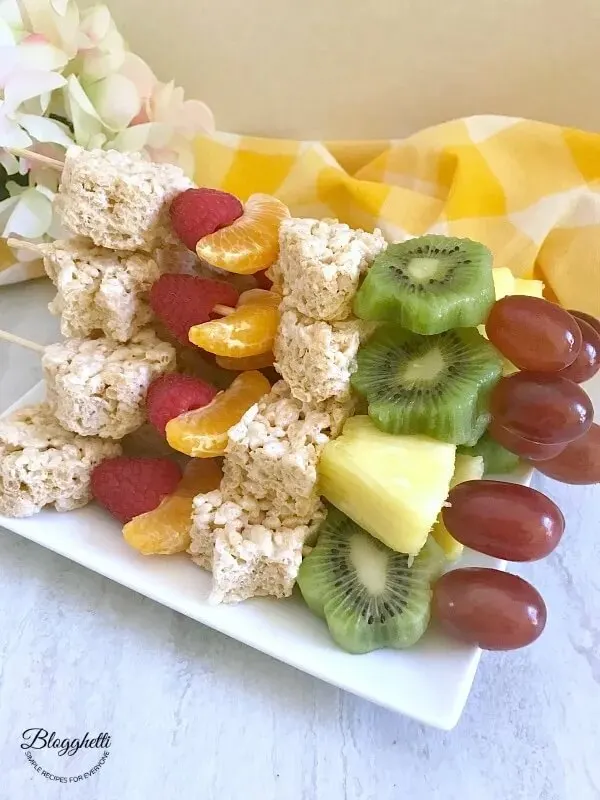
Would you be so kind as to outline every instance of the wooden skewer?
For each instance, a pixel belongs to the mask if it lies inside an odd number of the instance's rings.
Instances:
[[[43,255],[48,246],[48,245],[41,243],[35,243],[24,240],[13,238],[7,238],[7,246],[15,248],[19,248]],[[236,309],[222,304],[218,304],[213,307],[213,312],[222,316],[228,316],[235,312]]]
[[[64,167],[64,162],[48,157],[26,149],[16,148],[6,148],[13,156],[26,158],[58,171],[62,171]]]
[[[26,250],[37,253],[42,256],[48,245],[41,243],[36,243],[14,238],[8,238],[6,242],[9,247]]]
[[[216,304],[213,309],[213,312],[222,316],[228,316],[235,312],[237,309],[227,306],[220,304]]]
[[[46,347],[37,343],[8,332],[0,330],[0,340],[4,340],[11,343],[16,344],[41,354],[45,353]]]

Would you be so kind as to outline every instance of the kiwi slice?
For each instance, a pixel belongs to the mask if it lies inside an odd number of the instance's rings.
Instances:
[[[520,462],[519,457],[508,450],[501,445],[492,438],[486,431],[479,440],[472,447],[464,446],[457,447],[457,452],[470,456],[482,456],[484,463],[484,475],[499,475],[512,472],[519,466]]]
[[[473,328],[458,329],[431,336],[422,336],[390,324],[383,324],[358,352],[357,369],[351,379],[352,386],[368,400],[368,414],[378,428],[391,434],[425,434],[445,442],[472,445],[479,439],[488,423],[488,394],[502,375],[502,361],[492,345]]]
[[[386,647],[399,649],[409,647],[419,640],[426,631],[430,616],[431,583],[442,571],[444,558],[442,550],[431,537],[417,556],[413,557],[393,551],[335,508],[331,508],[320,528],[316,547],[302,562],[297,579],[302,595],[312,612],[325,619],[335,642],[347,652],[359,654]]]
[[[354,312],[360,319],[395,322],[414,332],[429,335],[460,327],[473,327],[484,322],[495,300],[495,292],[492,268],[492,255],[484,245],[470,240],[436,235],[427,235],[389,246],[374,261],[355,297]]]

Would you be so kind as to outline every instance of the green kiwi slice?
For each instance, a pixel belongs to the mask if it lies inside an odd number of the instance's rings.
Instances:
[[[491,253],[484,245],[470,240],[436,235],[428,235],[390,245],[375,259],[355,297],[354,312],[360,319],[395,322],[413,332],[429,335],[460,327],[474,327],[484,322],[495,300]]]
[[[497,442],[486,431],[479,440],[472,446],[459,446],[456,451],[464,455],[475,456],[481,456],[484,461],[484,475],[500,475],[512,472],[518,467],[521,462],[518,456],[509,451]]]
[[[431,336],[422,336],[390,324],[383,324],[358,352],[357,369],[351,380],[352,386],[368,400],[368,414],[378,428],[391,434],[424,434],[449,443],[472,445],[479,439],[489,422],[488,407],[489,393],[502,374],[502,362],[492,345],[473,328],[458,329]]]
[[[426,631],[430,617],[431,582],[437,578],[443,569],[444,559],[442,550],[431,537],[416,558],[395,552],[369,534],[333,506],[319,529],[316,547],[302,562],[297,579],[300,590],[309,608],[317,615],[325,619],[335,642],[346,651],[356,654],[387,647],[399,649],[409,647],[416,643]]]

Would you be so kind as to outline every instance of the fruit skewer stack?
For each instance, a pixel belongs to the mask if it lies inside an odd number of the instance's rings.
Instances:
[[[77,238],[48,245],[28,245],[41,253],[47,273],[58,290],[50,309],[61,316],[61,332],[69,339],[46,348],[41,358],[47,391],[46,402],[34,408],[22,409],[1,424],[2,480],[0,507],[4,513],[20,516],[37,512],[48,503],[59,509],[84,505],[90,498],[90,474],[96,463],[120,452],[119,440],[145,422],[144,396],[152,380],[175,369],[175,348],[159,339],[148,324],[152,317],[147,294],[161,272],[152,253],[173,242],[168,215],[170,200],[191,184],[177,167],[147,163],[140,156],[100,151],[87,152],[75,146],[68,151],[64,165],[56,164],[62,171],[57,204],[63,223]],[[77,481],[58,479],[61,468],[68,474],[77,472]],[[77,471],[74,463],[79,457],[81,466]],[[48,463],[55,465],[48,474]]]
[[[432,591],[437,615],[454,634],[491,648],[527,644],[542,631],[546,609],[533,587],[516,585],[516,576],[472,575],[460,569],[436,582],[446,558],[457,558],[464,544],[491,554],[522,561],[545,556],[558,544],[565,524],[558,509],[530,489],[515,499],[516,487],[481,480],[484,470],[545,456],[547,468],[567,480],[598,480],[598,462],[589,454],[597,436],[588,400],[576,384],[597,369],[600,340],[566,313],[558,323],[542,299],[501,297],[520,290],[506,270],[492,270],[491,253],[478,243],[432,235],[388,246],[379,232],[357,231],[337,222],[290,218],[280,201],[258,194],[243,205],[233,196],[157,177],[163,168],[134,160],[127,171],[119,160],[127,157],[78,151],[68,154],[58,201],[65,223],[79,238],[45,249],[45,263],[59,290],[53,309],[61,314],[63,334],[85,336],[81,345],[45,357],[51,408],[79,439],[106,443],[141,424],[146,414],[174,448],[193,457],[183,477],[168,459],[131,465],[109,457],[93,469],[93,494],[123,522],[125,539],[144,554],[188,551],[197,564],[213,571],[213,602],[236,602],[256,595],[289,596],[297,579],[309,607],[326,620],[335,641],[352,652],[413,645],[428,628]],[[240,374],[223,394],[212,393],[196,379],[174,374],[174,352],[153,373],[146,362],[150,346],[138,360],[146,372],[137,381],[116,356],[149,332],[152,312],[180,345],[191,342]],[[274,291],[235,292],[222,319],[208,319],[223,297],[204,294],[202,320],[189,304],[201,278],[165,274],[152,255],[160,244],[174,246],[173,229],[180,241],[211,265],[241,279],[268,270]],[[113,382],[101,397],[114,395],[124,408],[92,409],[88,399],[98,393],[97,368],[89,363],[112,361]],[[550,367],[535,359],[538,370],[564,371],[541,379],[522,358],[527,337],[537,339],[531,352],[552,355]],[[527,525],[530,543],[497,544],[502,513],[505,526]],[[472,600],[487,582],[493,602],[478,618]],[[516,609],[528,620],[507,636],[499,622]],[[528,303],[537,305],[538,332],[516,319]],[[272,361],[281,378],[273,387],[258,370]],[[44,494],[39,502],[66,508],[74,498]],[[475,511],[482,496],[488,511],[485,525]],[[56,437],[55,428],[43,441],[44,456]],[[133,403],[123,397],[135,384],[138,393]],[[519,330],[516,348],[505,331]],[[23,442],[32,413],[18,431]],[[213,457],[224,455],[222,474]],[[79,482],[89,486],[89,467]],[[354,415],[357,399],[365,413]]]

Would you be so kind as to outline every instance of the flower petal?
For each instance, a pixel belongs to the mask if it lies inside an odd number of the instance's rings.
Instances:
[[[23,22],[17,0],[0,0],[0,19],[9,24],[13,28],[23,28]]]
[[[23,192],[16,203],[1,235],[5,238],[10,234],[19,235],[28,239],[37,238],[45,234],[52,221],[52,204],[46,197],[34,188],[30,188]]]
[[[60,70],[65,67],[69,60],[69,56],[63,51],[48,42],[30,41],[26,40],[19,45],[20,64],[27,69],[49,72],[55,70]]]
[[[141,99],[132,81],[120,74],[113,74],[89,86],[87,93],[104,125],[111,130],[118,131],[126,128],[141,108]]]
[[[0,106],[0,147],[9,148],[27,148],[32,144],[32,140],[22,128],[15,122],[9,119],[2,113],[4,107]]]
[[[125,152],[136,152],[142,150],[148,143],[153,127],[153,123],[145,123],[130,127],[118,133],[116,137],[108,143],[109,148]]]
[[[8,175],[12,175],[19,172],[19,159],[14,156],[13,154],[6,150],[0,148],[0,164],[4,169]]]
[[[81,60],[80,77],[92,81],[100,80],[119,70],[122,64],[124,57],[124,50],[120,50],[110,51],[106,52],[100,49],[95,48],[81,53]]]
[[[150,99],[150,111],[149,115],[151,120],[161,122],[169,122],[170,114],[172,110],[172,103],[174,96],[174,84],[172,81],[166,84],[158,83]]]
[[[192,99],[184,102],[176,120],[172,120],[174,125],[186,138],[190,139],[194,137],[199,133],[213,133],[215,130],[215,121],[213,113],[209,107],[204,102]]]
[[[0,202],[0,225],[5,224],[12,210],[18,201],[18,197],[9,196],[9,197],[1,201]]]
[[[53,203],[56,193],[47,187],[43,185],[36,185],[35,189]]]
[[[66,133],[66,126],[62,125],[56,121],[48,118],[27,114],[19,114],[17,118],[22,127],[26,130],[33,139],[39,142],[52,142],[67,147],[73,144],[73,140]]]
[[[119,72],[133,82],[141,98],[145,99],[149,97],[157,83],[157,79],[150,67],[138,56],[128,51],[124,55],[123,63],[120,67]]]
[[[81,15],[80,29],[89,39],[92,43],[96,44],[102,40],[107,34],[113,21],[109,10],[106,5],[96,5],[83,11]]]
[[[71,57],[76,55],[79,36],[79,10],[75,2],[71,1],[65,4],[64,14],[59,14],[47,0],[18,0],[23,13],[26,28],[38,34],[42,34],[53,44],[66,52]]]
[[[102,122],[95,109],[75,76],[71,75],[68,79],[64,94],[66,107],[68,115],[73,124],[75,143],[87,148],[92,137],[100,133],[103,129]]]
[[[0,8],[0,46],[15,46],[15,38],[12,31],[11,27],[8,22],[3,19],[1,13],[1,5]]]
[[[46,72],[39,70],[31,70],[25,69],[11,75],[6,84],[4,94],[7,112],[16,110],[21,103],[31,98],[37,97],[46,92],[50,92],[65,85],[66,81],[64,77],[54,72]]]
[[[50,0],[51,5],[54,10],[61,16],[65,16],[67,12],[68,6],[71,0]]]
[[[20,58],[18,47],[12,46],[0,46],[0,89],[3,88],[13,72],[19,68]]]
[[[107,137],[103,132],[99,132],[90,137],[87,147],[90,149],[102,149],[106,143]]]

